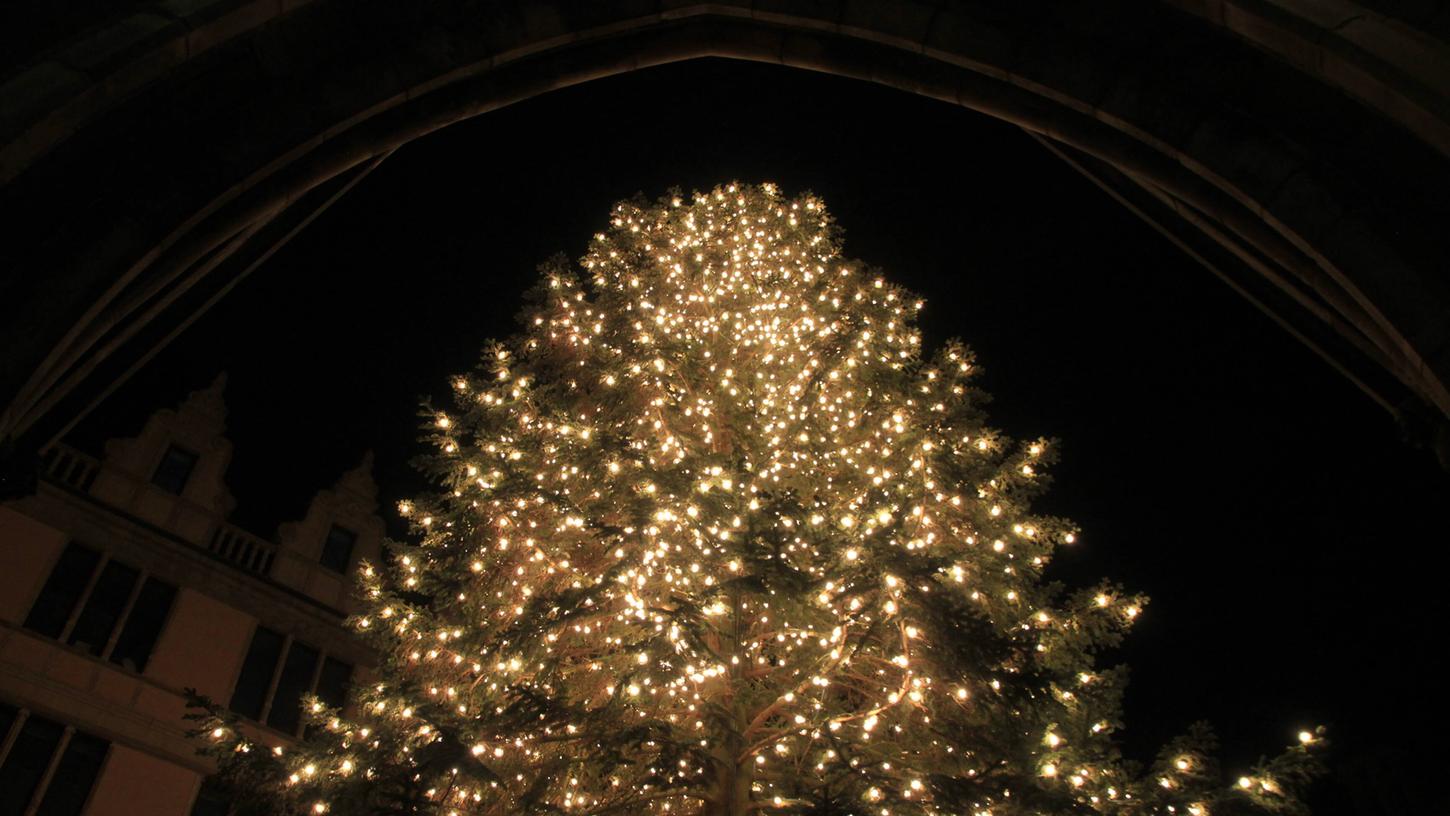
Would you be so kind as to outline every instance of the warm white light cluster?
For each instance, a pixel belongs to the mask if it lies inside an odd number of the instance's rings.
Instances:
[[[550,269],[518,338],[490,349],[486,369],[452,382],[456,406],[433,417],[443,496],[399,504],[424,538],[386,570],[365,573],[371,607],[355,623],[385,650],[384,681],[366,691],[346,719],[321,711],[331,741],[325,761],[306,754],[290,761],[292,785],[319,792],[318,813],[329,785],[409,768],[439,814],[500,814],[551,808],[574,813],[743,813],[835,802],[842,812],[1015,814],[1014,785],[1046,785],[1065,801],[1107,810],[1145,795],[1123,775],[1110,742],[1121,677],[1094,667],[1091,654],[1138,618],[1145,600],[1110,587],[1059,598],[1039,581],[1055,547],[1075,541],[1073,527],[1027,510],[1052,450],[1044,439],[1018,446],[982,425],[969,354],[955,343],[926,358],[915,319],[923,303],[842,256],[830,217],[813,197],[786,199],[774,187],[731,186],[655,204],[620,204],[575,273]],[[1166,793],[1197,767],[1189,756],[1156,784]],[[944,795],[940,779],[960,782]]]

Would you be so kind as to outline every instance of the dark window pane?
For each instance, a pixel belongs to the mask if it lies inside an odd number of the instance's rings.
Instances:
[[[99,560],[99,552],[73,542],[65,548],[26,618],[24,626],[43,635],[54,638],[59,637]]]
[[[142,588],[123,627],[120,635],[110,657],[111,661],[133,671],[139,672],[143,671],[172,605],[176,592],[176,587],[149,577]]]
[[[167,450],[153,475],[152,482],[164,490],[176,494],[181,494],[199,458],[197,454],[172,445]]]
[[[0,771],[0,816],[20,816],[24,811],[50,762],[63,731],[63,726],[58,723],[33,715],[27,718]]]
[[[335,658],[329,657],[324,660],[315,691],[316,696],[330,706],[340,708],[344,704],[348,685],[352,675],[352,666]],[[311,739],[317,726],[313,725],[304,730],[304,739]]]
[[[79,816],[86,802],[109,747],[109,742],[92,735],[76,732],[72,736],[48,785],[37,812],[37,816]]]
[[[70,644],[80,646],[94,655],[100,655],[115,628],[139,577],[139,571],[133,568],[115,561],[111,561],[106,564],[87,601],[68,640]]]
[[[232,710],[251,719],[260,719],[269,684],[280,656],[284,639],[281,634],[259,626],[256,630],[240,673],[230,704]]]
[[[189,816],[228,816],[230,809],[230,798],[222,786],[212,777],[208,777],[202,784]]]
[[[357,533],[333,524],[324,543],[319,563],[324,567],[339,573],[346,573],[357,538]]]
[[[339,707],[344,703],[347,687],[351,677],[352,666],[329,656],[324,661],[320,674],[316,691],[316,695],[330,706]]]
[[[296,734],[300,721],[300,705],[302,695],[310,689],[318,658],[318,650],[305,644],[294,641],[287,656],[267,720],[268,725],[290,734]]]

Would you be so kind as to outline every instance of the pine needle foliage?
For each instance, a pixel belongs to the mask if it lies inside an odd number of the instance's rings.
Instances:
[[[361,575],[364,611],[349,622],[378,652],[377,681],[357,687],[343,712],[308,701],[313,730],[303,744],[274,751],[253,726],[204,704],[197,732],[236,788],[289,814],[820,814],[1020,816],[1075,813],[1183,815],[1304,812],[1298,797],[1317,767],[1317,732],[1240,777],[1219,771],[1208,730],[1197,726],[1146,767],[1125,760],[1117,744],[1125,670],[1097,663],[1144,611],[1146,599],[1110,583],[1069,591],[1042,579],[1055,551],[1078,535],[1071,522],[1031,511],[1055,455],[1051,440],[1014,441],[987,425],[973,355],[955,340],[927,355],[915,322],[923,302],[842,253],[840,232],[817,197],[786,197],[773,186],[730,184],[702,193],[620,203],[577,266],[559,258],[545,265],[514,337],[488,347],[478,368],[452,382],[453,405],[424,410],[433,494],[399,504],[415,535]]]

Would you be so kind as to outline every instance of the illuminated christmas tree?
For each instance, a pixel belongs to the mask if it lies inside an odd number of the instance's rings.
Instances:
[[[1222,776],[1201,729],[1171,745],[1147,768],[1123,760],[1115,741],[1125,673],[1095,664],[1143,611],[1145,599],[1108,584],[1066,593],[1041,578],[1056,548],[1075,542],[1071,523],[1030,512],[1054,452],[1048,440],[1015,443],[985,425],[972,356],[957,342],[926,355],[915,321],[923,302],[841,255],[839,234],[819,199],[783,197],[773,186],[726,186],[705,194],[618,205],[575,272],[562,260],[546,266],[515,338],[487,349],[481,369],[453,381],[453,407],[426,411],[438,494],[400,504],[416,535],[385,564],[364,569],[365,612],[351,621],[379,652],[378,681],[358,689],[345,713],[311,704],[314,729],[305,744],[277,753],[216,707],[202,729],[228,778],[288,811],[351,814],[703,813],[926,814],[1214,814],[1303,811],[1297,796],[1315,769],[1316,732],[1244,776]]]

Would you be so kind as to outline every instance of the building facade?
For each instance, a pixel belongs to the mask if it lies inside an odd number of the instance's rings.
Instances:
[[[204,782],[212,768],[186,736],[186,689],[192,689],[250,718],[263,741],[282,743],[300,734],[300,700],[308,692],[339,703],[349,683],[365,680],[371,655],[342,626],[351,601],[352,572],[362,559],[377,560],[384,535],[369,458],[314,497],[305,516],[265,539],[225,521],[235,504],[223,479],[232,452],[225,431],[224,377],[190,396],[176,409],[157,411],[136,437],[109,441],[100,460],[63,446],[48,452],[36,494],[0,505],[0,816],[116,816],[136,814],[213,816],[227,811]]]

